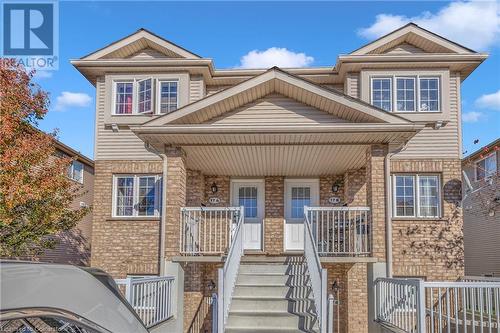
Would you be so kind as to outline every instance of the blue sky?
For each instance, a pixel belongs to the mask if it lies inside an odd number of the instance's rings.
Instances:
[[[88,156],[93,157],[95,89],[80,73],[69,64],[69,60],[81,57],[131,33],[142,27],[146,28],[204,57],[213,58],[218,69],[257,64],[267,65],[274,55],[280,55],[282,63],[309,66],[334,66],[338,54],[348,53],[380,35],[411,20],[474,49],[490,53],[490,58],[477,69],[462,85],[463,135],[464,151],[470,152],[500,136],[500,6],[498,2],[407,2],[278,2],[274,3],[254,2],[119,2],[80,2],[66,1],[59,4],[60,26],[59,35],[60,61],[59,70],[48,75],[40,74],[36,81],[51,95],[51,108],[45,119],[40,122],[40,128],[47,131],[58,128],[60,140]],[[472,144],[475,138],[480,140],[478,144]]]

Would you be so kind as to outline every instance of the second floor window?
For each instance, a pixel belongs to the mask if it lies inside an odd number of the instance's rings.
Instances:
[[[113,216],[119,217],[156,216],[160,216],[161,198],[161,177],[158,175],[121,175],[114,177],[114,193]]]
[[[159,112],[163,114],[172,112],[178,108],[178,85],[177,81],[159,81]]]
[[[112,111],[114,115],[136,115],[152,113],[159,114],[164,114],[169,113],[178,109],[179,95],[179,86],[177,80],[164,80],[160,79],[146,78],[147,79],[124,80],[114,81],[114,91]]]
[[[115,110],[115,114],[132,114],[133,108],[133,82],[116,82]]]
[[[493,153],[478,161],[477,161],[475,165],[476,181],[491,177],[493,175],[497,172],[497,157],[495,152]]]
[[[393,175],[393,195],[394,217],[409,217],[436,218],[440,216],[441,209],[440,188],[439,175],[415,174]]]
[[[391,78],[372,78],[372,104],[386,111],[392,111],[392,82]]]
[[[403,112],[438,112],[441,110],[440,89],[440,77],[435,77],[417,76],[397,76],[377,77],[371,78],[371,104],[386,111]]]
[[[75,161],[72,161],[68,168],[68,177],[73,180],[83,184],[83,170],[84,168],[82,163],[78,161],[74,160]]]

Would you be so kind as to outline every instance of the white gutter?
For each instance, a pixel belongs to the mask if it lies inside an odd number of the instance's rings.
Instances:
[[[166,154],[162,153],[158,155],[162,158],[163,165],[162,166],[162,193],[161,200],[164,200],[161,204],[160,232],[160,256],[159,254],[160,260],[160,276],[166,275],[165,266],[165,237],[166,223],[167,203],[166,199],[167,187],[167,179],[168,173],[167,162],[167,158]]]

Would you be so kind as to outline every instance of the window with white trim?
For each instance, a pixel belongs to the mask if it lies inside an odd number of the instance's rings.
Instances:
[[[439,111],[440,107],[439,94],[439,77],[419,77],[419,110],[423,112],[432,111]]]
[[[129,81],[125,82],[119,81],[121,82],[115,82],[115,104],[114,113],[118,115],[125,114],[133,114],[133,95],[134,95],[133,91],[134,81]]]
[[[398,174],[393,176],[393,213],[395,217],[403,217],[436,218],[440,216],[441,212],[440,183],[440,178],[438,175],[418,174]]]
[[[82,163],[78,161],[74,160],[73,160],[69,166],[68,169],[68,177],[73,180],[83,184],[83,171],[84,167]]]
[[[382,77],[371,77],[371,104],[386,111],[403,112],[437,112],[441,111],[440,76],[422,76],[418,75],[410,76],[403,76],[390,75]]]
[[[157,175],[116,175],[114,178],[113,216],[118,217],[128,217],[159,216],[161,208],[161,176]]]
[[[302,218],[304,215],[304,206],[310,206],[311,202],[311,191],[310,187],[306,186],[293,186],[291,189],[291,218]]]
[[[496,152],[494,152],[479,160],[475,163],[475,167],[476,181],[491,177],[492,175],[496,174],[497,170],[497,159]]]
[[[396,111],[415,111],[415,78],[411,77],[396,77]]]
[[[373,105],[382,109],[386,111],[392,111],[392,78],[372,78],[372,103]]]
[[[146,79],[138,81],[138,112],[141,113],[147,113],[152,112],[153,108],[152,107],[152,79]]]
[[[159,113],[164,114],[169,113],[176,110],[178,107],[178,81],[159,81]]]

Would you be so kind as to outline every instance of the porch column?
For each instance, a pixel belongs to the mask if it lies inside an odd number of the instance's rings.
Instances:
[[[385,219],[385,189],[384,160],[388,150],[387,145],[372,145],[367,148],[366,159],[366,175],[367,205],[371,208],[372,228],[372,250],[373,256],[383,262],[386,262]]]
[[[186,206],[186,174],[187,176],[185,153],[181,148],[166,148],[165,150],[167,169],[166,190],[164,194],[164,206],[166,203],[165,248],[165,260],[170,261],[173,256],[179,255],[180,219],[180,208]]]

